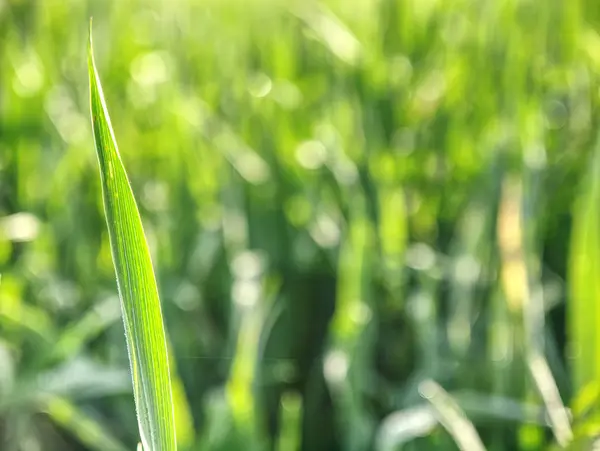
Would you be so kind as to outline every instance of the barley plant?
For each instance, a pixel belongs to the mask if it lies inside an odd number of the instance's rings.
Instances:
[[[0,451],[265,451],[592,450],[600,445],[600,180],[600,10],[598,0],[147,0],[0,0]]]

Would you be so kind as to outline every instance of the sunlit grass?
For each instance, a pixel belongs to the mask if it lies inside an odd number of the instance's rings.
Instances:
[[[598,213],[597,152],[600,13],[594,0],[536,2],[500,0],[412,0],[288,2],[275,0],[146,2],[65,0],[61,2],[0,2],[0,450],[134,449],[141,435],[150,449],[168,449],[151,437],[163,417],[174,424],[164,437],[179,450],[263,450],[269,446],[284,451],[302,444],[310,450],[411,451],[465,448],[536,450],[572,443],[574,449],[588,449],[597,433],[598,375]],[[89,15],[95,19],[95,53],[119,147],[118,157],[111,132],[92,136],[84,46]],[[172,407],[145,413],[142,384],[152,380],[139,369],[132,398],[128,375],[136,359],[170,372],[172,390],[163,383],[149,388],[153,400],[172,398]],[[135,228],[136,246],[123,246],[118,224]],[[136,313],[152,312],[159,329],[147,329],[148,321],[133,322]],[[135,347],[134,337],[154,339],[162,351]],[[95,137],[106,138],[98,154],[102,178],[90,146]],[[126,264],[133,256],[144,269],[141,283]],[[122,312],[114,279],[115,266],[123,302]],[[143,413],[138,427],[131,399]],[[122,313],[129,349],[123,343]],[[106,110],[97,102],[98,121]]]
[[[120,297],[132,375],[135,401],[141,440],[144,451],[173,451],[177,449],[173,403],[168,354],[160,301],[151,260],[136,202],[118,150],[93,55],[91,21],[88,54],[88,66],[90,81],[90,98],[92,122],[101,178],[105,212]]]

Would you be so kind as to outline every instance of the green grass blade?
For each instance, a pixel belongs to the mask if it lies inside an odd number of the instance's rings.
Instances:
[[[485,451],[486,449],[481,440],[475,427],[455,400],[438,384],[432,380],[428,379],[420,384],[419,390],[422,396],[426,398],[431,404],[435,410],[439,421],[445,428],[452,437],[460,450],[465,451]]]
[[[90,81],[90,100],[93,129],[100,171],[104,205],[110,240],[112,256],[116,272],[132,374],[135,401],[142,444],[145,451],[168,451],[176,449],[175,428],[167,347],[159,297],[151,260],[136,202],[117,147],[93,57],[91,30],[88,52],[88,66]]]
[[[55,423],[75,436],[83,444],[85,444],[88,449],[98,451],[128,451],[128,448],[114,437],[107,429],[106,425],[98,422],[94,417],[89,415],[66,398],[56,396],[52,396],[41,403],[41,410],[47,414]]]
[[[583,181],[580,194],[574,209],[569,268],[569,300],[568,304],[569,332],[569,345],[572,356],[571,363],[574,393],[578,394],[582,390],[600,379],[600,362],[597,357],[600,351],[600,279],[598,275],[600,271],[600,180],[597,175],[600,168],[600,135],[599,133],[586,176]]]

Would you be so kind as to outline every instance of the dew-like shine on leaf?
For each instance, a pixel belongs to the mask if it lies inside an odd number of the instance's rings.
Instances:
[[[88,66],[90,85],[90,101],[93,131],[100,171],[103,198],[112,254],[120,297],[134,388],[134,395],[142,444],[145,451],[170,451],[176,449],[175,427],[170,376],[165,333],[159,297],[150,255],[137,206],[125,169],[121,160],[93,57],[91,23],[88,53]]]

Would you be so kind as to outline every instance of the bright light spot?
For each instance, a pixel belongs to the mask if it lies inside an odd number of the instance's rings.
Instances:
[[[43,86],[44,78],[44,73],[42,65],[35,53],[31,52],[22,62],[15,67],[15,74],[16,76],[13,82],[13,89],[20,97],[27,97],[35,95]]]
[[[351,320],[357,324],[361,325],[365,325],[371,320],[372,316],[372,311],[370,307],[363,301],[359,301],[352,304],[349,313]]]
[[[330,383],[339,384],[345,380],[349,366],[348,356],[342,351],[336,350],[331,352],[325,357],[324,366],[324,373],[325,377]]]
[[[2,218],[0,224],[2,231],[8,240],[18,242],[25,242],[34,240],[38,235],[40,227],[40,221],[32,214],[21,212]]]
[[[132,78],[140,85],[150,87],[168,81],[169,77],[169,72],[167,63],[168,55],[161,52],[151,52],[138,57],[132,62],[130,70]]]
[[[361,51],[361,46],[358,40],[346,26],[338,18],[325,8],[320,11],[311,11],[307,9],[301,14],[312,29],[316,38],[322,42],[339,58],[349,64],[357,64]]]
[[[454,267],[454,279],[461,284],[468,285],[473,284],[479,277],[481,270],[480,266],[473,256],[469,255],[461,255],[455,260]]]
[[[419,100],[425,103],[430,104],[437,103],[444,93],[446,88],[446,83],[445,78],[442,72],[437,70],[431,72],[417,90],[416,95]]]
[[[525,164],[530,168],[536,170],[542,169],[546,166],[547,162],[546,147],[541,143],[536,143],[525,148],[524,157]]]
[[[269,167],[264,161],[264,160],[254,153],[250,151],[245,151],[235,157],[235,167],[246,180],[251,183],[258,184],[267,181],[270,175]]]
[[[424,271],[432,269],[436,261],[435,252],[427,245],[423,243],[418,243],[409,247],[406,253],[406,264],[415,270]]]
[[[258,282],[251,280],[243,280],[241,279],[234,282],[232,290],[232,296],[235,303],[243,307],[251,307],[255,305],[260,298],[261,290],[260,284]]]
[[[338,224],[330,217],[326,215],[320,215],[310,229],[310,233],[313,239],[321,246],[325,248],[333,247],[339,242],[340,234],[340,230]]]
[[[264,260],[257,252],[247,251],[243,251],[234,258],[232,265],[233,272],[236,278],[248,280],[258,277],[263,272]]]
[[[412,316],[414,320],[420,322],[425,320],[429,318],[433,315],[434,308],[433,301],[430,296],[423,292],[418,292],[410,297],[407,302],[408,306],[408,311]]]
[[[307,169],[315,170],[321,167],[324,163],[327,157],[327,152],[325,147],[322,142],[314,140],[306,141],[300,144],[296,150],[296,158],[300,165]]]
[[[255,97],[260,98],[267,96],[271,92],[272,86],[272,81],[266,74],[260,73],[255,75],[249,80],[248,85],[248,89],[251,95]]]
[[[177,306],[184,311],[191,311],[199,307],[201,299],[201,295],[198,289],[192,284],[188,282],[184,281],[178,288],[173,298],[174,301]]]

